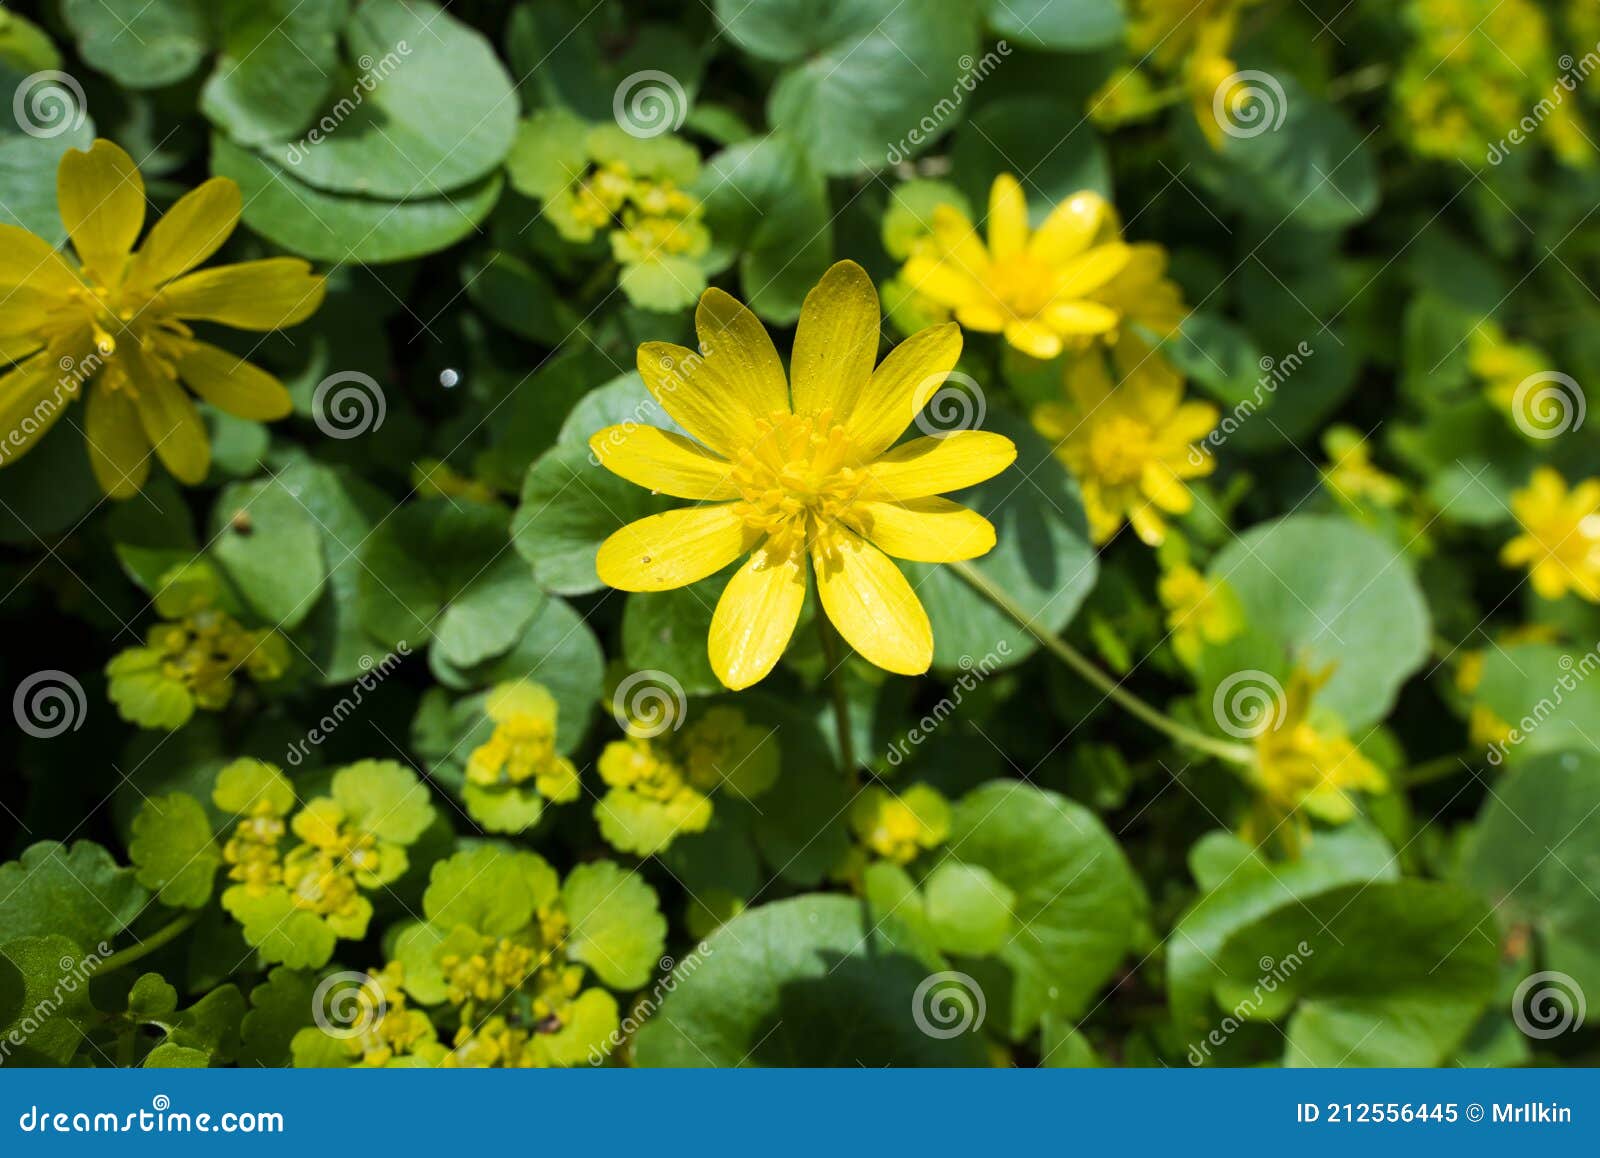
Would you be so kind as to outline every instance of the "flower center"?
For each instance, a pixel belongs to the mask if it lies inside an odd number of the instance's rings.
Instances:
[[[1049,266],[1023,250],[993,264],[990,276],[990,287],[1000,307],[1019,319],[1034,318],[1049,305],[1055,296],[1055,273]]]
[[[1094,424],[1089,436],[1088,447],[1091,470],[1095,477],[1109,485],[1125,484],[1138,480],[1145,466],[1152,456],[1151,430],[1145,422],[1123,415],[1111,415]]]
[[[732,477],[742,496],[738,510],[746,525],[769,536],[769,550],[784,557],[805,547],[818,531],[845,517],[865,481],[865,472],[848,464],[854,461],[853,447],[844,428],[834,423],[831,409],[812,415],[776,414],[757,423],[760,434],[754,446],[738,456]]]

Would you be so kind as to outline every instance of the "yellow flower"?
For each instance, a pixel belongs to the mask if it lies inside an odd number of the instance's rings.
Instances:
[[[1202,646],[1224,643],[1238,635],[1244,628],[1243,612],[1237,597],[1224,580],[1209,581],[1193,567],[1183,563],[1165,572],[1158,581],[1158,596],[1168,611],[1167,623],[1171,631],[1174,651],[1191,667],[1196,666]]]
[[[1274,707],[1271,723],[1255,740],[1254,777],[1268,805],[1284,815],[1301,810],[1331,823],[1341,823],[1353,817],[1356,808],[1350,794],[1356,791],[1383,792],[1388,784],[1382,772],[1339,730],[1327,722],[1313,723],[1311,709],[1313,697],[1332,672],[1317,675],[1297,670],[1290,678],[1287,690]]]
[[[1080,359],[1067,371],[1066,385],[1071,404],[1050,403],[1035,408],[1032,418],[1036,430],[1057,443],[1056,454],[1080,482],[1092,537],[1097,543],[1107,541],[1127,518],[1142,541],[1153,546],[1164,541],[1166,525],[1161,513],[1183,514],[1192,508],[1192,496],[1184,480],[1210,474],[1214,460],[1193,446],[1214,428],[1220,415],[1213,405],[1183,399],[1182,379],[1161,359],[1146,358],[1135,363],[1119,349],[1116,361],[1124,376],[1120,385],[1113,385],[1107,361],[1097,355]]]
[[[1589,602],[1600,603],[1600,478],[1589,478],[1570,490],[1564,478],[1553,468],[1540,467],[1535,470],[1527,488],[1513,492],[1510,506],[1524,533],[1510,540],[1501,551],[1501,563],[1513,567],[1527,565],[1534,592],[1544,599],[1557,600],[1571,590]]]
[[[76,269],[44,240],[15,226],[0,225],[0,360],[18,363],[0,378],[0,425],[7,441],[0,466],[21,457],[88,384],[84,425],[91,465],[104,492],[119,499],[135,494],[147,479],[152,448],[170,473],[185,485],[199,483],[210,469],[210,448],[204,424],[183,384],[204,400],[237,417],[262,421],[285,417],[292,409],[288,393],[277,379],[250,363],[194,337],[188,321],[212,322],[250,331],[269,331],[300,322],[319,308],[325,284],[301,258],[274,258],[190,272],[220,247],[239,222],[240,194],[234,181],[215,177],[180,199],[134,251],[145,217],[145,188],[131,156],[109,141],[96,140],[88,151],[68,150],[58,164],[58,205],[79,263]]]
[[[921,852],[936,847],[949,837],[951,819],[949,804],[939,792],[925,784],[915,784],[899,795],[877,786],[866,788],[857,796],[851,808],[850,823],[859,841],[878,856],[898,864],[907,864]]]
[[[889,449],[954,366],[961,349],[961,330],[952,323],[923,330],[903,342],[875,369],[880,320],[877,292],[860,266],[843,261],[832,267],[803,303],[792,359],[792,391],[769,336],[751,311],[719,289],[704,293],[695,319],[703,354],[661,342],[639,347],[638,368],[651,393],[692,439],[637,423],[607,428],[590,439],[597,460],[617,475],[658,492],[703,503],[638,520],[615,532],[599,549],[596,568],[603,583],[627,591],[661,591],[689,585],[750,554],[728,583],[713,615],[708,645],[712,668],[728,688],[747,688],[767,675],[787,647],[805,600],[809,559],[823,610],[854,649],[879,668],[918,675],[932,662],[932,631],[924,608],[891,557],[942,563],[981,556],[995,544],[988,520],[937,495],[988,479],[1014,461],[1015,447],[1001,435],[973,430],[914,439]]]
[[[1468,366],[1473,375],[1483,381],[1486,392],[1491,401],[1507,412],[1512,410],[1518,387],[1529,378],[1550,373],[1553,364],[1542,350],[1532,344],[1513,342],[1499,325],[1485,318],[1475,326],[1468,337]]]
[[[1324,480],[1338,498],[1351,505],[1357,505],[1365,499],[1383,507],[1393,507],[1405,497],[1405,487],[1401,481],[1383,471],[1373,463],[1369,444],[1359,432],[1350,427],[1338,426],[1328,430],[1323,437],[1323,448],[1332,461],[1322,471]]]
[[[1048,359],[1059,355],[1069,342],[1106,334],[1120,322],[1116,310],[1093,297],[1129,265],[1131,249],[1114,238],[1105,241],[1102,231],[1111,219],[1110,207],[1097,193],[1081,192],[1056,206],[1038,230],[1030,231],[1025,193],[1015,178],[1005,173],[995,179],[990,193],[987,248],[968,218],[952,205],[940,205],[934,210],[931,234],[916,245],[900,276],[918,294],[955,311],[956,320],[971,330],[1002,333],[1011,345],[1035,358]]]

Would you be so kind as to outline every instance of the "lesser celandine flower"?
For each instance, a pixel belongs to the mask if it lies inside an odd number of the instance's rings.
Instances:
[[[934,210],[931,235],[919,242],[901,276],[913,291],[954,311],[956,319],[968,329],[1003,334],[1011,345],[1037,359],[1054,358],[1070,343],[1108,333],[1120,322],[1118,311],[1093,297],[1126,268],[1132,254],[1128,246],[1104,236],[1104,226],[1112,220],[1110,207],[1098,194],[1083,191],[1058,204],[1037,230],[1030,230],[1025,193],[1015,178],[1003,173],[991,186],[986,245],[971,222],[955,206],[941,205]]]
[[[1572,591],[1588,601],[1600,603],[1600,478],[1590,478],[1569,489],[1566,481],[1553,467],[1536,468],[1527,487],[1512,493],[1511,508],[1523,531],[1503,547],[1500,560],[1508,566],[1527,566],[1534,591],[1543,598],[1555,600]]]
[[[649,390],[692,439],[640,424],[606,428],[590,439],[598,461],[623,478],[661,493],[701,503],[633,522],[610,536],[597,555],[601,581],[625,591],[660,591],[692,584],[749,555],[723,591],[712,620],[708,649],[715,674],[731,689],[745,688],[766,676],[783,653],[801,612],[811,565],[823,610],[852,648],[875,665],[901,674],[920,674],[930,666],[933,645],[929,617],[891,557],[924,562],[950,562],[984,555],[995,543],[994,529],[983,516],[937,496],[988,479],[1014,461],[1015,447],[999,434],[969,430],[896,442],[957,362],[962,332],[953,322],[912,335],[876,366],[880,318],[876,289],[859,265],[842,261],[830,269],[803,302],[788,379],[770,338],[752,312],[723,291],[710,289],[700,299],[695,321],[703,355],[663,342],[640,346],[638,368]]]
[[[1076,359],[1065,374],[1069,404],[1048,403],[1035,408],[1031,419],[1041,434],[1057,443],[1056,454],[1080,482],[1091,535],[1097,543],[1109,539],[1127,519],[1145,544],[1160,545],[1167,529],[1163,514],[1184,514],[1194,502],[1185,480],[1210,474],[1214,465],[1212,457],[1195,447],[1216,425],[1220,414],[1212,404],[1183,400],[1182,378],[1159,358],[1124,355],[1119,345],[1115,360],[1123,380],[1114,385],[1107,360],[1098,356]]]
[[[136,493],[148,477],[151,450],[177,480],[198,484],[210,468],[210,448],[205,426],[184,385],[206,401],[240,418],[267,421],[290,413],[290,395],[276,378],[241,358],[195,338],[188,321],[206,321],[252,331],[270,331],[302,321],[319,307],[325,284],[301,258],[273,258],[191,272],[219,248],[237,226],[241,197],[235,181],[215,177],[181,198],[134,250],[145,220],[145,189],[133,158],[108,140],[96,140],[88,151],[68,150],[59,162],[58,207],[77,258],[76,268],[43,239],[14,226],[0,224],[0,360],[17,363],[0,378],[0,427],[7,444],[0,466],[12,462],[35,443],[87,385],[84,423],[91,465],[104,492],[119,499]]]
[[[1301,670],[1290,677],[1286,691],[1276,706],[1270,726],[1255,738],[1254,776],[1268,804],[1283,815],[1302,810],[1329,823],[1341,823],[1355,816],[1354,792],[1384,792],[1387,787],[1386,777],[1331,719],[1317,720],[1312,708],[1313,697],[1331,673],[1314,674]]]

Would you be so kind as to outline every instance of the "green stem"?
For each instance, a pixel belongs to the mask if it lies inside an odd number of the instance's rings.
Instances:
[[[844,673],[841,642],[825,615],[820,612],[815,616],[827,671],[824,677],[830,688],[837,735],[841,770],[853,787],[857,782],[859,766],[854,757],[848,700],[844,683]]]
[[[1030,614],[1013,600],[1011,596],[968,563],[957,562],[948,565],[979,592],[1009,616],[1053,655],[1129,713],[1182,745],[1235,764],[1246,766],[1253,762],[1253,752],[1248,746],[1209,736],[1175,720],[1126,690],[1081,653],[1054,634],[1039,627]]]
[[[178,917],[138,943],[115,952],[105,959],[96,971],[97,976],[114,971],[139,960],[170,942],[194,925],[200,917],[200,910],[195,910]]]
[[[1428,784],[1470,768],[1463,763],[1465,756],[1457,752],[1425,762],[1410,769],[1399,779],[1401,786],[1408,789]]]

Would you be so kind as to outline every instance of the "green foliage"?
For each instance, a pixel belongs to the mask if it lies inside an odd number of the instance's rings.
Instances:
[[[0,595],[13,632],[0,859],[0,1063],[73,1067],[1088,1066],[1451,1066],[1591,1064],[1595,1022],[1542,1031],[1565,994],[1600,994],[1600,424],[1591,412],[1600,378],[1600,88],[1565,86],[1564,48],[1600,41],[1600,19],[1580,0],[1421,0],[1347,6],[1249,0],[507,0],[58,0],[37,17],[0,13],[0,303]]]

